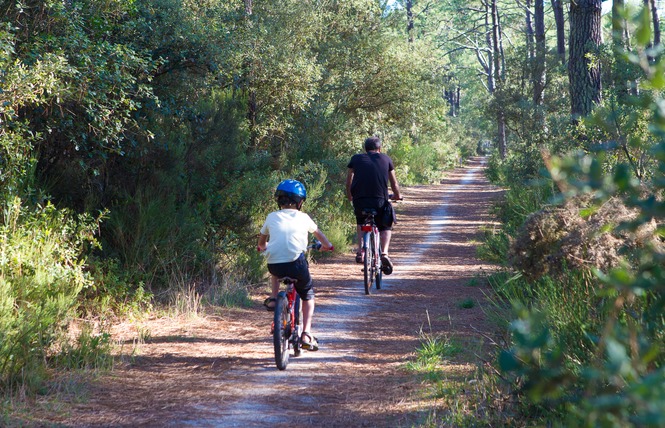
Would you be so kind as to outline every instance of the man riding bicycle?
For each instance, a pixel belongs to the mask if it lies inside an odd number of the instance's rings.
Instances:
[[[303,348],[314,351],[318,350],[318,344],[316,339],[311,333],[311,327],[315,304],[312,280],[310,276],[308,263],[305,253],[308,243],[308,234],[312,233],[322,244],[322,250],[332,250],[333,246],[310,217],[300,210],[306,198],[306,190],[303,184],[296,180],[288,179],[278,184],[275,195],[279,207],[278,211],[271,212],[267,217],[260,231],[258,242],[258,250],[264,253],[267,257],[268,269],[271,275],[271,295],[265,300],[264,304],[268,310],[274,311],[276,300],[280,285],[279,279],[286,277],[296,279],[295,288],[303,303],[303,330],[301,341]]]
[[[346,195],[353,204],[357,225],[358,246],[356,252],[356,263],[363,263],[362,244],[362,233],[360,226],[365,222],[365,216],[361,213],[365,209],[375,209],[377,213],[375,221],[380,232],[382,268],[383,272],[388,275],[392,273],[393,265],[388,255],[392,226],[394,222],[394,215],[389,200],[388,183],[392,191],[394,199],[401,199],[400,189],[396,177],[392,159],[381,151],[382,144],[380,138],[374,136],[366,139],[364,143],[365,153],[354,155],[349,162],[346,183]]]

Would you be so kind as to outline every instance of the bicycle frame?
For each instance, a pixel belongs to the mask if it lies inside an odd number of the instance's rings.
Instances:
[[[380,290],[382,275],[380,233],[374,219],[376,212],[375,210],[362,211],[366,216],[366,221],[359,227],[363,233],[363,248],[364,252],[363,263],[364,282],[365,294],[370,294],[371,287],[374,283],[376,288]]]

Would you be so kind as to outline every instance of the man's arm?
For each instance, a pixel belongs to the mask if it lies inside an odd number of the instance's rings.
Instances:
[[[349,201],[352,201],[353,199],[351,192],[351,186],[354,174],[354,172],[353,168],[349,168],[348,171],[346,181],[346,194]]]
[[[390,184],[393,194],[393,198],[397,200],[401,199],[400,189],[397,180],[395,172],[395,170],[391,170],[390,172],[389,170],[389,178]]]

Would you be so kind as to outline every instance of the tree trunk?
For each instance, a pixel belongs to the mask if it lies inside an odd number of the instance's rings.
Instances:
[[[501,29],[497,4],[497,0],[491,0],[492,31],[492,43],[494,50],[494,60],[495,82],[499,89],[502,85],[504,74],[504,63],[501,36]],[[497,145],[501,159],[505,159],[507,151],[506,144],[506,136],[505,115],[501,106],[497,105]]]
[[[556,27],[557,41],[557,52],[560,58],[562,64],[566,64],[566,51],[565,36],[564,13],[562,0],[551,0],[552,7],[553,9]]]
[[[624,0],[613,0],[612,7],[612,34],[613,46],[616,53],[620,53],[627,47],[625,44],[624,30],[626,27],[626,22],[621,13],[625,6]]]
[[[407,26],[408,39],[409,43],[413,43],[414,39],[414,28],[413,5],[413,0],[407,0],[406,3]]]
[[[250,137],[250,147],[256,147],[258,143],[258,139],[256,130],[257,120],[257,106],[256,91],[253,86],[254,76],[254,67],[251,58],[245,65],[247,77],[247,94],[248,98],[247,103],[247,119],[249,123]],[[253,0],[244,0],[245,10],[245,18],[248,22],[253,12]]]
[[[528,57],[530,60],[534,58],[535,54],[534,49],[534,31],[532,23],[531,0],[526,0],[526,12],[525,16],[526,24],[526,42]],[[536,0],[536,4],[540,2],[540,0]]]
[[[587,55],[597,56],[601,40],[601,0],[577,0],[571,2],[570,11],[570,56],[568,65],[569,75],[569,83],[571,102],[571,111],[573,122],[576,123],[579,118],[587,116],[592,110],[593,106],[601,100],[601,77],[599,61],[592,61]]]
[[[612,43],[614,55],[618,59],[613,63],[612,76],[612,83],[616,89],[617,96],[619,101],[624,102],[630,90],[628,79],[626,77],[625,66],[618,58],[628,50],[628,46],[626,40],[626,23],[621,13],[625,6],[624,0],[613,0],[612,7]]]
[[[660,45],[661,41],[660,24],[657,5],[656,4],[656,0],[650,0],[652,18],[653,22],[654,32],[654,37],[653,42],[654,46]]]
[[[540,109],[539,108],[543,103],[545,83],[546,83],[546,42],[545,35],[544,12],[544,4],[542,0],[536,0],[534,13],[535,31],[535,41],[536,45],[535,58],[533,70],[533,100],[537,113]]]
[[[483,1],[483,5],[485,6],[485,27],[486,43],[488,47],[487,74],[488,78],[487,79],[488,90],[492,95],[495,91],[496,87],[494,65],[494,52],[495,50],[493,46],[492,36],[493,32],[490,21],[491,21],[491,9],[490,5],[487,1]]]
[[[461,89],[459,85],[458,85],[456,89],[455,104],[455,109],[458,114],[460,111],[460,105]]]
[[[643,0],[643,6],[645,9],[650,11],[651,1],[649,0]],[[646,47],[647,48],[647,52],[649,52],[654,45],[653,44],[651,40],[650,40]],[[655,58],[650,54],[647,55],[649,62],[653,62]]]

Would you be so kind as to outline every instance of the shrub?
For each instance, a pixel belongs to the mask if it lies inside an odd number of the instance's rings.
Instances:
[[[75,219],[68,211],[58,210],[50,205],[31,211],[17,198],[5,205],[4,224],[0,225],[0,379],[5,388],[10,388],[22,382],[34,387],[40,383],[44,371],[45,357],[55,348],[75,309],[79,292],[91,284],[89,275],[85,272],[83,255],[89,245],[95,245],[94,232],[98,224],[87,215]]]

